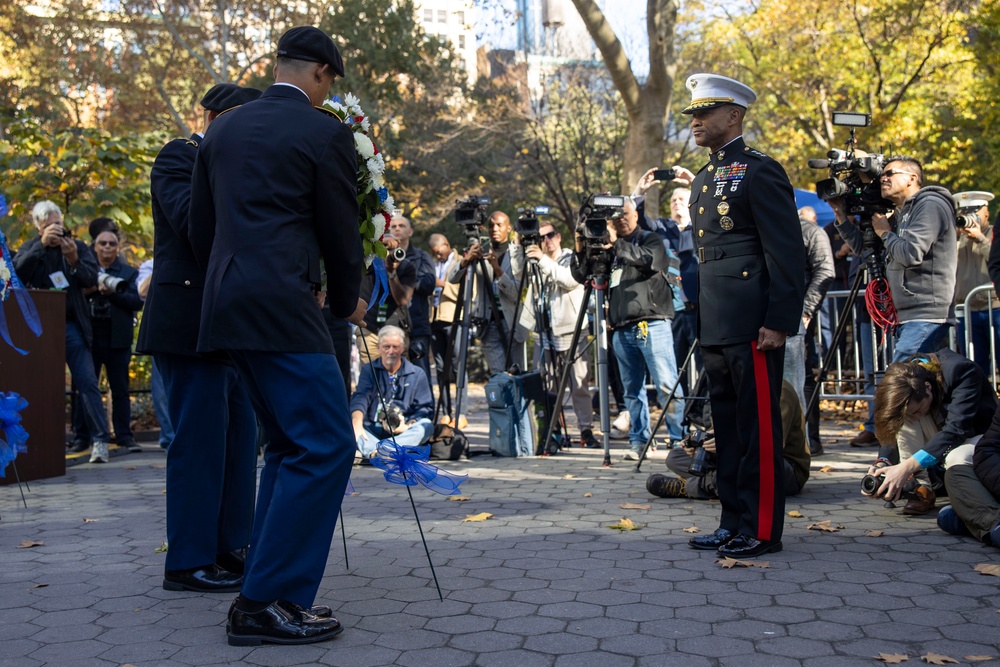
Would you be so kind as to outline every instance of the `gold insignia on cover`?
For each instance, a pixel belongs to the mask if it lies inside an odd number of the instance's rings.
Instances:
[[[707,170],[710,172],[714,171],[714,165],[710,165],[712,164],[708,165]]]
[[[724,150],[720,150],[717,154],[717,159],[721,161],[723,159],[725,155],[725,151]]]
[[[734,223],[733,219],[727,216],[722,216],[719,221],[721,226],[723,230],[728,231],[732,230],[734,227]]]
[[[708,188],[708,186],[707,185],[703,185],[702,188],[702,193],[707,192]]]
[[[728,202],[722,201],[724,202],[719,203],[717,207],[717,211],[719,214],[724,216],[727,215],[730,209],[730,206]]]
[[[705,207],[699,207],[699,214],[703,214],[705,209],[703,208]]]

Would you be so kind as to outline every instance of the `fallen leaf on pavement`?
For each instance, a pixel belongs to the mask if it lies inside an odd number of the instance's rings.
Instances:
[[[647,510],[651,509],[651,505],[645,504],[625,503],[618,506],[622,509],[631,510]]]
[[[905,654],[892,654],[880,653],[874,657],[876,659],[889,664],[897,664],[909,660],[909,656]]]
[[[27,548],[31,548],[39,546],[45,546],[45,542],[41,541],[29,540],[22,540],[20,544],[15,548],[23,549]]]
[[[684,529],[683,528],[683,532],[688,533],[696,533],[700,532],[700,530],[697,526],[693,525],[689,527]]]
[[[166,467],[165,464],[151,464],[149,467],[153,469],[162,469]]]
[[[826,520],[811,524],[807,526],[807,530],[817,530],[827,532],[837,532],[839,527],[833,527],[830,520]]]
[[[939,665],[950,664],[958,664],[959,661],[945,655],[937,654],[929,651],[928,654],[921,656],[921,660],[929,664]]]
[[[572,479],[576,477],[577,476],[570,474],[566,474],[568,475],[564,475],[563,479]]]
[[[482,522],[494,516],[493,514],[485,512],[480,513],[466,516],[461,522]]]
[[[135,470],[138,468],[135,466],[126,466],[122,469],[127,470]]]
[[[446,498],[450,501],[461,502],[470,500],[470,498],[465,496],[459,495],[453,495]]]
[[[592,497],[593,494],[588,492],[584,494],[584,497],[588,497],[586,498]]]
[[[725,569],[731,569],[735,567],[749,568],[753,567],[765,569],[769,568],[769,562],[765,561],[737,560],[729,557],[725,557],[716,561],[716,563],[721,565]]]
[[[35,589],[47,587],[50,585],[46,583],[38,583],[40,584],[36,584],[31,588]]]
[[[962,657],[963,659],[970,662],[976,662],[992,660],[996,656],[976,655],[967,655]]]
[[[829,473],[833,471],[834,469],[831,465],[826,465],[819,469],[819,472],[824,473]]]
[[[639,527],[634,524],[631,519],[627,518],[623,518],[617,523],[613,524],[608,527],[614,529],[625,531],[637,530]]]
[[[160,546],[154,549],[154,553],[163,553],[167,551],[168,550],[168,546],[167,542],[163,541]]]
[[[1000,576],[1000,565],[996,564],[991,564],[984,563],[980,564],[977,564],[974,569],[984,575]]]
[[[100,521],[99,519],[93,518],[84,518],[83,521],[85,523],[95,523]]]
[[[880,537],[884,535],[884,531],[871,529],[873,530],[866,530],[863,536],[868,537]]]
[[[789,512],[788,511],[788,516],[794,518],[804,518],[803,514],[797,510],[793,510]]]

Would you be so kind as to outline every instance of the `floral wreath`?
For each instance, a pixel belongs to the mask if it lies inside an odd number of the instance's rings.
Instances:
[[[359,224],[367,265],[376,257],[385,258],[388,252],[381,240],[388,227],[395,204],[385,185],[385,163],[383,155],[370,137],[370,121],[360,106],[358,98],[349,92],[343,100],[335,96],[323,104],[323,108],[351,127],[358,158],[358,182]]]

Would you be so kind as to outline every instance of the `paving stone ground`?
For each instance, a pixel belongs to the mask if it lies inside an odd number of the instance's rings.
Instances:
[[[0,487],[0,666],[69,665],[290,665],[456,667],[808,666],[877,665],[876,654],[905,654],[913,666],[931,651],[971,665],[966,656],[991,656],[983,665],[1000,665],[1000,579],[975,572],[977,563],[1000,563],[1000,550],[939,532],[932,517],[906,517],[858,495],[858,482],[874,452],[848,448],[845,427],[824,426],[828,454],[815,460],[806,490],[787,505],[804,516],[785,520],[784,551],[766,557],[769,567],[722,569],[714,554],[688,549],[686,528],[714,531],[718,520],[718,503],[649,497],[643,486],[648,472],[664,470],[662,450],[638,472],[615,456],[613,468],[601,468],[602,452],[575,449],[551,458],[508,459],[480,456],[443,466],[470,475],[462,490],[471,500],[457,503],[418,487],[414,494],[445,600],[439,601],[404,488],[385,483],[377,469],[356,467],[351,478],[358,494],[344,499],[348,564],[338,528],[318,600],[332,606],[347,630],[335,641],[311,646],[239,648],[225,644],[225,614],[233,596],[162,591],[164,520],[164,454],[154,446],[103,465],[78,464],[65,477],[32,483],[25,510],[15,487]],[[474,444],[485,443],[485,414],[473,409],[470,430]],[[607,527],[627,515],[641,529],[624,533]],[[830,533],[805,528],[827,518],[838,530]],[[494,516],[481,523],[462,522],[463,517],[484,511]],[[43,546],[18,549],[23,539],[44,542]],[[649,505],[650,509],[620,509],[626,503]]]

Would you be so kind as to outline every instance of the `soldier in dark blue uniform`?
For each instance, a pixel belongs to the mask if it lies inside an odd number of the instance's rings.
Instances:
[[[713,414],[728,416],[714,421],[718,459],[718,483],[722,512],[719,530],[690,540],[692,548],[717,550],[721,555],[744,559],[780,550],[784,511],[784,497],[781,424],[779,407],[785,338],[798,330],[804,297],[805,252],[791,185],[779,163],[742,142],[742,123],[748,106],[757,98],[750,88],[732,79],[711,74],[695,74],[686,81],[694,99],[683,113],[692,115],[692,133],[698,145],[711,149],[710,161],[696,176],[682,169],[682,180],[693,178],[690,209],[700,263],[699,334],[705,369],[708,374]]]
[[[153,355],[164,382],[170,420],[176,432],[167,454],[167,551],[163,587],[168,590],[190,590],[202,592],[234,592],[242,582],[244,551],[248,544],[254,497],[256,424],[248,393],[229,357],[220,353],[201,355],[196,352],[204,279],[188,239],[191,178],[201,134],[196,132],[190,139],[174,139],[159,152],[151,171],[151,189],[154,226],[154,266],[138,339],[137,351]],[[213,86],[202,99],[206,128],[220,113],[260,97],[260,91],[227,83]],[[190,214],[197,218],[201,213],[196,209]]]
[[[322,641],[338,635],[343,628],[326,606],[313,607],[356,450],[345,388],[320,306],[321,258],[325,261],[331,315],[360,323],[365,305],[358,295],[364,266],[357,203],[357,156],[351,128],[315,108],[327,98],[335,76],[344,76],[342,57],[330,37],[314,27],[295,27],[279,39],[274,83],[260,98],[217,118],[197,151],[193,177],[189,236],[198,264],[207,270],[198,344],[199,352],[228,351],[246,384],[254,407],[268,438],[242,588],[229,613],[227,632],[231,645],[294,644]]]

